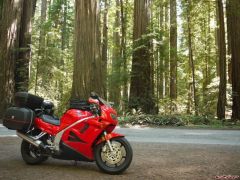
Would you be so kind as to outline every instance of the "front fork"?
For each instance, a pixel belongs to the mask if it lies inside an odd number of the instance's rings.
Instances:
[[[106,134],[108,133],[105,131],[103,132],[104,136],[105,140],[106,140],[107,144],[108,145],[111,152],[113,152],[113,149],[111,143],[109,139],[111,138],[110,134]]]

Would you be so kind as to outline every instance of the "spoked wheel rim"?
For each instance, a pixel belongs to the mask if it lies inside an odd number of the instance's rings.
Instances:
[[[112,152],[107,144],[106,144],[102,147],[101,156],[102,160],[106,166],[111,167],[117,167],[124,163],[124,162],[126,159],[126,150],[122,143],[116,141],[112,141],[111,143],[113,151]]]
[[[111,140],[111,144],[113,151],[111,152],[110,148],[106,142],[103,142],[95,147],[94,154],[97,166],[104,172],[110,174],[119,174],[126,170],[129,166],[131,163],[133,154],[131,146],[128,142],[124,137],[118,137]]]

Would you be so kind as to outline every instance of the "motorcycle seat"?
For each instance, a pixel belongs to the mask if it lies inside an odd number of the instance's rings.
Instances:
[[[45,122],[55,125],[59,126],[60,124],[60,120],[59,119],[49,115],[44,114],[39,117]]]

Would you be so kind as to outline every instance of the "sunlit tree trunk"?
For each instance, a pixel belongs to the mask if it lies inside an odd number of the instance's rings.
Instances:
[[[19,0],[7,0],[9,1],[4,1],[0,3],[0,8],[1,12],[0,17],[0,69],[0,86],[1,84],[0,93],[0,121],[6,107],[12,102],[13,98],[15,82],[14,77],[14,73],[15,61],[17,57],[17,53],[19,40],[19,24],[21,19],[22,9],[22,5],[23,1]]]
[[[170,90],[169,88],[170,78],[169,80],[170,75],[169,70],[170,72],[169,65],[169,38],[170,40],[169,33],[169,1],[167,0],[165,2],[164,10],[165,15],[164,19],[165,23],[164,27],[165,35],[165,39],[164,43],[165,47],[164,55],[165,59],[164,64],[164,88],[165,86],[164,93],[165,97],[169,97]]]
[[[75,9],[76,7],[75,16],[75,47],[73,79],[72,88],[72,98],[79,98],[84,99],[89,98],[90,92],[94,91],[101,96],[105,95],[104,94],[102,78],[102,66],[100,52],[100,47],[98,34],[99,30],[98,31],[99,26],[97,26],[98,20],[99,10],[98,1],[94,0],[83,0],[79,1],[75,1]]]

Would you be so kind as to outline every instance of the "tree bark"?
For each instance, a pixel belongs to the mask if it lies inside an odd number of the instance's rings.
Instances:
[[[236,120],[240,120],[240,83],[239,79],[240,75],[240,53],[239,49],[240,45],[240,30],[239,32],[240,26],[240,10],[239,12],[240,6],[240,1],[238,0],[228,0],[227,3],[228,17],[227,17],[229,22],[228,22],[230,34],[231,42],[231,50],[232,58],[231,56],[232,62],[232,98],[233,102],[232,109],[232,119],[236,121]]]
[[[120,0],[121,8],[121,35],[122,33],[121,41],[121,53],[123,64],[123,79],[122,77],[123,83],[123,88],[122,109],[124,113],[127,109],[128,101],[128,76],[127,59],[127,49],[126,45],[127,35],[127,16],[128,10],[127,12],[126,6],[128,5],[128,1],[126,0],[125,3],[126,4],[124,7],[123,0]]]
[[[217,115],[218,119],[225,119],[225,114],[226,96],[226,52],[225,33],[224,16],[223,5],[222,0],[218,0],[217,2],[218,10],[218,15],[219,19],[217,20],[219,27],[218,26],[219,36],[218,46],[219,62],[220,78],[219,89],[218,99],[217,108]]]
[[[229,18],[227,17],[230,17],[230,9],[229,11],[228,6],[226,6],[226,10],[227,22],[227,58],[228,74],[228,81],[231,85],[232,83],[232,63],[231,56],[232,58],[231,53],[232,55],[231,50],[231,37],[230,30],[231,22]]]
[[[134,23],[133,32],[134,50],[132,60],[132,69],[131,80],[130,91],[129,108],[140,109],[145,113],[153,113],[154,109],[153,110],[154,105],[153,98],[153,90],[151,85],[151,81],[150,52],[149,53],[150,45],[150,40],[143,36],[148,33],[148,28],[150,20],[150,13],[149,8],[150,0],[134,0]]]
[[[195,116],[196,115],[198,115],[198,105],[196,89],[195,74],[195,67],[193,57],[192,39],[191,22],[191,2],[188,0],[188,4],[187,17],[188,36],[188,41],[189,57],[189,64],[191,71],[191,75],[192,81],[189,86],[191,86],[193,87],[189,89],[190,92],[192,88],[193,93],[194,105]]]
[[[170,0],[170,96],[171,100],[175,100],[177,97],[177,15],[176,0]]]
[[[0,92],[0,121],[3,114],[5,110],[11,103],[13,99],[15,82],[14,78],[14,74],[15,60],[17,57],[17,51],[19,39],[19,28],[21,17],[22,9],[22,5],[23,1],[21,0],[9,0],[7,1],[3,1],[1,5],[0,28],[0,84],[1,85]]]
[[[158,71],[160,71],[159,74],[159,78],[158,76],[159,81],[158,88],[159,98],[162,99],[163,99],[164,95],[164,59],[165,61],[164,54],[164,48],[162,43],[163,39],[164,26],[163,22],[164,16],[164,8],[163,4],[161,4],[160,9],[159,19],[160,31],[160,41],[161,43],[159,49],[159,57],[160,55],[159,59],[160,63],[159,61],[159,66]]]
[[[76,98],[87,99],[93,90],[101,96],[105,95],[104,94],[102,78],[102,66],[100,52],[100,46],[98,38],[98,28],[97,24],[99,12],[98,1],[94,0],[82,0],[80,1],[75,1],[75,5],[76,9],[75,14],[75,42],[74,69],[73,73],[72,94],[72,98]]]
[[[31,57],[31,50],[30,46],[31,42],[31,27],[32,13],[33,7],[32,0],[24,0],[23,3],[23,7],[21,17],[20,27],[19,38],[19,45],[18,58],[16,59],[15,70],[15,90],[16,92],[21,91],[28,91],[29,81],[29,64]]]
[[[169,87],[169,81],[170,83],[169,74],[170,76],[169,70],[170,72],[169,67],[169,38],[170,40],[169,33],[169,1],[166,0],[165,3],[165,19],[164,17],[165,24],[164,28],[165,34],[165,39],[164,43],[165,47],[164,55],[165,59],[164,64],[164,81],[165,79],[164,88],[165,86],[164,93],[165,97],[169,97],[170,90]]]

